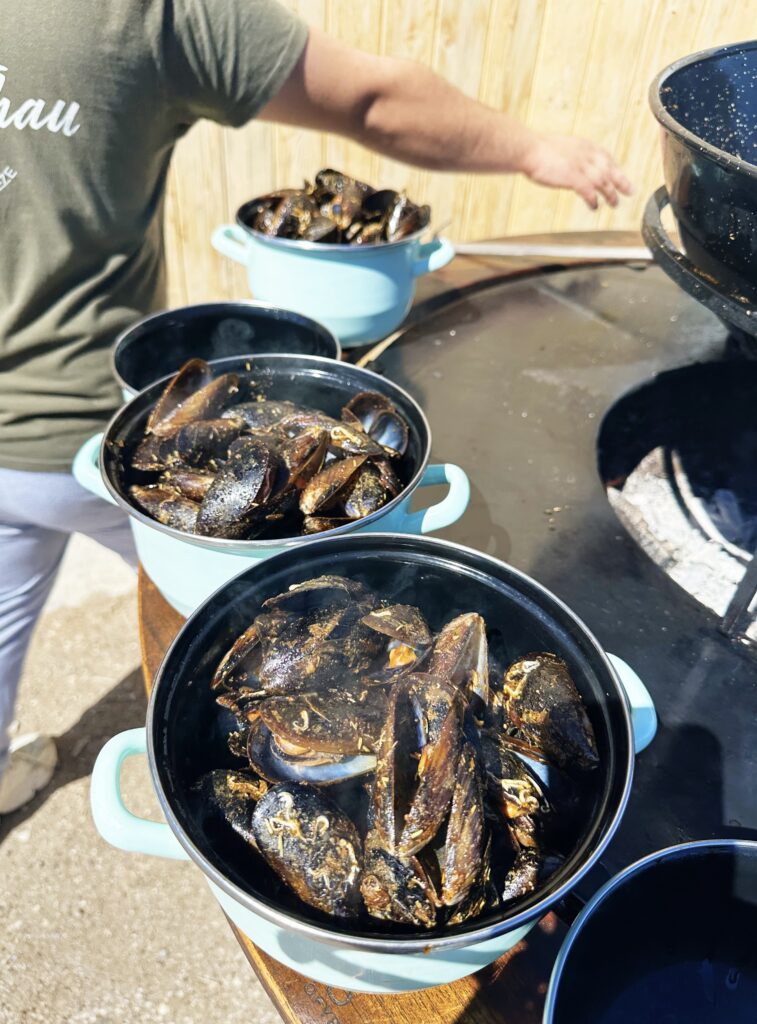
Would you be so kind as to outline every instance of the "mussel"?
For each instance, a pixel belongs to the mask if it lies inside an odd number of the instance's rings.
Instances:
[[[362,868],[362,848],[357,829],[344,812],[314,787],[303,784],[285,783],[273,787],[259,800],[252,815],[251,828],[257,846],[267,863],[304,902],[327,914],[343,918],[356,917],[360,904],[359,882]]]

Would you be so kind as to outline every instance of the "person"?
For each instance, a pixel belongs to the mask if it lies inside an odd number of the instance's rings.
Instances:
[[[417,63],[362,53],[308,26],[273,0],[78,0],[73,4],[41,0],[5,14],[0,42],[0,604],[0,815],[20,807],[50,780],[56,757],[53,739],[38,735],[9,738],[18,681],[32,630],[53,582],[72,531],[83,532],[133,562],[135,552],[121,511],[83,492],[70,474],[71,459],[82,442],[105,423],[120,401],[109,367],[109,346],[123,328],[164,304],[162,212],[166,178],[175,143],[202,117],[235,127],[255,118],[338,133],[399,160],[426,168],[465,172],[518,173],[541,185],[575,190],[592,209],[629,191],[629,183],[610,155],[592,142],[533,131],[509,115],[484,107]]]

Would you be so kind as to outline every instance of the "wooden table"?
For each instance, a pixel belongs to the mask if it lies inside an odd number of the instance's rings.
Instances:
[[[526,939],[488,968],[455,983],[424,991],[390,996],[376,996],[348,992],[312,982],[267,955],[230,923],[241,947],[283,1018],[293,1024],[370,1024],[377,1020],[389,1024],[454,1024],[536,1024],[540,1021],[550,972],[567,927],[553,914],[548,914]],[[517,275],[538,265],[534,259],[506,260],[467,257],[458,259],[445,270],[430,276],[419,293],[413,320],[442,303],[447,292],[455,295],[494,279]],[[185,621],[164,599],[144,572],[139,573],[139,617],[143,672],[148,692],[166,649]],[[554,243],[558,237],[568,244],[640,245],[640,240],[634,233],[604,232],[530,236],[522,241]]]

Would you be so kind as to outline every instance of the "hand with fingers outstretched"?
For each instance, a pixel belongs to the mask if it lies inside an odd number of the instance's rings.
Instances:
[[[612,207],[618,206],[619,194],[628,196],[632,193],[631,183],[610,154],[604,149],[590,141],[579,137],[556,135],[536,135],[523,160],[523,171],[531,181],[537,184],[552,187],[573,189],[594,211],[598,208],[601,196]]]

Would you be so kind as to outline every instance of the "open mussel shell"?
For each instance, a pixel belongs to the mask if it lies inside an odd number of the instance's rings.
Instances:
[[[355,418],[362,426],[363,430],[369,432],[373,424],[380,413],[393,410],[393,405],[387,397],[375,391],[362,391],[355,395],[344,407],[342,411],[343,419],[346,412]]]
[[[358,471],[366,461],[366,455],[348,457],[329,464],[311,479],[301,493],[299,508],[304,515],[320,515],[332,509],[340,500],[341,494],[349,487]]]
[[[162,437],[173,433],[180,428],[197,421],[215,419],[238,398],[240,384],[237,373],[227,373],[210,380],[198,389],[189,393],[176,405],[171,404],[174,389],[178,387],[180,393],[188,392],[189,385],[183,375],[186,365],[167,387],[160,399],[152,411],[148,420],[147,431]],[[192,380],[201,372],[198,370],[191,373]],[[160,403],[167,394],[167,400],[164,406]]]
[[[155,404],[149,415],[146,426],[147,433],[151,432],[162,422],[167,420],[174,415],[179,407],[196,392],[212,381],[212,369],[206,361],[199,359],[189,359],[169,382]]]
[[[261,718],[251,724],[248,735],[247,755],[251,767],[262,777],[272,783],[285,782],[304,782],[319,786],[327,786],[337,784],[369,774],[375,769],[376,757],[371,754],[343,755],[305,749],[296,750],[292,745],[279,743]]]
[[[211,683],[212,689],[216,690],[222,687],[226,689],[236,689],[243,685],[248,687],[253,679],[257,680],[257,674],[260,664],[260,639],[256,625],[254,621],[234,642],[230,649],[224,655],[216,669]]]
[[[428,671],[477,696],[481,708],[486,708],[489,698],[488,648],[485,621],[479,613],[471,612],[458,616],[446,624],[436,638],[428,666]]]
[[[344,687],[337,686],[317,691],[269,698],[260,704],[259,716],[282,747],[282,741],[315,751],[343,756],[376,752],[386,710],[387,699],[382,693],[365,689],[352,692]]]

